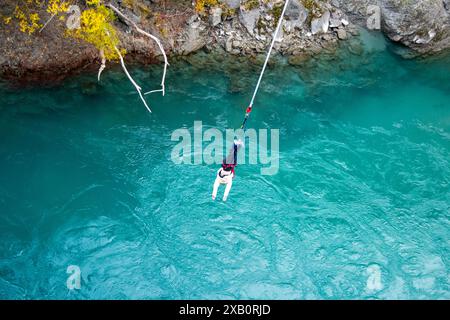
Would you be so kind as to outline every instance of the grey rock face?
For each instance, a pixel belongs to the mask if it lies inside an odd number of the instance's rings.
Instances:
[[[226,4],[229,8],[234,9],[235,9],[239,8],[241,3],[240,2],[242,1],[238,0],[222,0],[219,2]]]
[[[289,20],[289,25],[294,28],[300,28],[305,22],[308,16],[308,10],[306,10],[302,3],[298,0],[290,0],[290,3],[287,8],[285,14],[285,18],[288,22]]]
[[[332,28],[336,28],[342,25],[341,21],[339,19],[331,18],[329,22],[329,27]]]
[[[225,45],[225,49],[227,52],[231,52],[233,49],[233,44],[232,46],[233,40],[232,36],[230,36],[226,41]]]
[[[344,40],[347,39],[347,34],[345,30],[346,29],[340,28],[337,31],[337,35],[340,40]]]
[[[261,16],[261,12],[259,8],[256,8],[248,11],[241,8],[240,12],[239,13],[239,19],[240,21],[251,35],[255,34],[254,33],[254,29],[256,25],[256,23],[260,17]]]
[[[196,51],[200,49],[206,45],[206,38],[204,35],[206,29],[206,25],[201,21],[195,21],[190,24],[188,29],[183,43],[179,50],[184,56],[192,52]]]
[[[311,24],[311,33],[314,34],[320,33],[324,33],[328,32],[329,25],[330,13],[329,11],[325,11],[320,18],[318,18],[312,19]]]
[[[212,27],[214,27],[221,23],[222,19],[221,17],[222,13],[222,8],[218,7],[214,8],[212,8],[210,14],[209,18],[209,22]]]
[[[297,0],[290,0],[290,2],[286,10],[285,15],[286,19],[291,20],[296,20],[298,19],[300,15],[300,11],[303,9],[304,11],[304,8],[302,4]]]
[[[434,53],[450,48],[450,0],[410,0],[406,1],[402,0],[332,0],[332,4],[346,12],[349,16],[352,22],[365,26],[370,15],[367,11],[368,5],[379,5],[381,16],[381,29],[391,40],[402,43],[420,54]]]
[[[296,54],[291,56],[288,58],[288,62],[290,65],[299,66],[303,65],[304,63],[310,59],[310,55],[309,55],[305,53],[296,53]]]
[[[445,4],[442,0],[416,1],[410,1],[405,4],[399,0],[384,0],[381,5],[382,21],[382,26],[384,31],[391,39],[399,41],[405,45],[421,53],[436,52],[450,47],[450,19],[449,12],[445,9]]]

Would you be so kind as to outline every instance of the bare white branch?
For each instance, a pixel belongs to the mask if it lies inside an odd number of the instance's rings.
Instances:
[[[164,67],[161,84],[161,89],[149,91],[144,94],[149,94],[155,92],[162,92],[163,97],[165,94],[165,80],[166,76],[167,68],[169,65],[166,53],[165,52],[160,40],[158,38],[151,34],[143,30],[137,26],[138,25],[126,16],[119,10],[111,4],[107,4],[113,11],[132,25],[136,30],[138,32],[150,38],[156,42],[164,58]]]
[[[142,89],[141,88],[134,80],[129,73],[126,67],[122,56],[119,49],[115,46],[115,49],[120,59],[121,64],[124,71],[127,76],[132,84],[134,85],[143,103],[147,109],[150,113],[152,112],[150,108],[148,106],[141,92]]]
[[[104,49],[100,50],[101,63],[101,65],[98,72],[98,82],[100,81],[100,77],[103,70],[105,69],[106,65],[106,59],[104,54],[104,50],[102,50]]]
[[[45,23],[39,31],[39,33],[43,31],[46,27],[53,19],[56,15],[56,13],[52,15]]]

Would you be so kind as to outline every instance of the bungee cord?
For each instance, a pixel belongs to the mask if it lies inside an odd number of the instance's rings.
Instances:
[[[281,14],[278,21],[276,29],[274,33],[273,38],[266,57],[260,74],[252,97],[249,106],[247,107],[245,117],[242,123],[241,127],[245,132],[246,128],[246,124],[250,114],[258,91],[260,86],[261,82],[263,76],[268,62],[270,58],[271,54],[273,48],[278,35],[280,29],[282,25],[284,15],[290,0],[286,0],[286,1]]]

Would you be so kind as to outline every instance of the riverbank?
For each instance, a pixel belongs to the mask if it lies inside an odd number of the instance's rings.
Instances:
[[[171,2],[138,0],[134,1],[111,1],[138,25],[160,38],[170,59],[202,51],[207,53],[249,57],[249,62],[261,59],[270,43],[283,1],[255,1],[223,0],[200,11],[190,1],[180,0]],[[87,69],[97,69],[101,60],[98,50],[91,45],[69,37],[65,34],[66,22],[57,20],[50,23],[40,32],[30,35],[20,32],[14,22],[0,28],[0,74],[3,78],[23,82],[55,82]],[[366,26],[369,18],[367,11],[368,1],[321,1],[291,0],[279,39],[274,48],[277,53],[288,58],[290,64],[299,65],[321,52],[333,53],[339,46],[346,46],[356,54],[361,54],[361,44],[358,40],[361,26]],[[430,1],[426,6],[415,0],[400,6],[399,1],[383,0],[378,3],[381,15],[380,30],[386,37],[404,46],[401,56],[412,57],[435,54],[445,51],[450,47],[449,10],[446,1]],[[156,44],[132,30],[130,23],[119,18],[115,23],[122,46],[127,52],[126,62],[157,63],[161,60],[161,54]],[[1,11],[3,16],[14,9],[14,1],[7,1]],[[43,18],[49,15],[41,12]]]

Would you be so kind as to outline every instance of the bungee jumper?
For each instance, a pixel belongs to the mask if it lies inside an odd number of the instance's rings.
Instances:
[[[215,200],[219,186],[222,184],[226,184],[224,195],[222,200],[226,201],[232,185],[232,181],[235,176],[235,172],[234,168],[236,167],[237,163],[237,155],[238,151],[243,145],[242,140],[234,140],[233,145],[227,158],[223,160],[222,166],[217,172],[217,173],[213,188],[212,199]]]
[[[226,184],[223,201],[227,200],[232,185],[232,181],[235,176],[235,168],[237,165],[237,151],[243,146],[243,142],[240,140],[235,140],[227,158],[223,160],[222,167],[217,172],[217,173],[213,188],[212,199],[215,200],[220,184]],[[289,2],[289,0],[286,1],[278,21],[276,29],[264,63],[255,88],[250,104],[246,109],[245,116],[240,129],[246,130],[246,124],[252,110],[253,104],[256,96],[269,59],[278,34],[282,24],[283,18]]]

